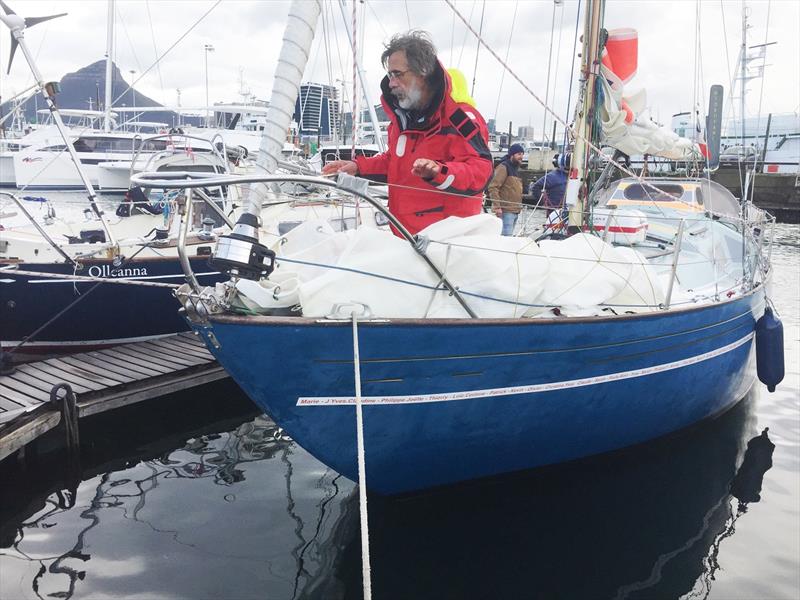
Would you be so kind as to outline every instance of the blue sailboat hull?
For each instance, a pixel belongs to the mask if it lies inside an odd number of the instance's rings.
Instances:
[[[752,353],[754,325],[764,306],[763,288],[750,295],[700,308],[651,314],[576,319],[486,320],[398,320],[358,323],[362,387],[367,487],[380,494],[396,494],[572,460],[629,446],[674,432],[727,410],[745,394],[754,380]],[[222,316],[193,327],[204,336],[211,351],[247,394],[312,455],[350,479],[357,479],[354,369],[352,324],[299,318]]]

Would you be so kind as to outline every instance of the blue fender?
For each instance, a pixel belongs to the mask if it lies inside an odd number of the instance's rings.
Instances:
[[[757,372],[759,380],[766,385],[770,392],[774,392],[777,384],[784,379],[784,359],[783,326],[779,318],[775,316],[771,307],[767,306],[763,315],[756,323],[756,352]]]

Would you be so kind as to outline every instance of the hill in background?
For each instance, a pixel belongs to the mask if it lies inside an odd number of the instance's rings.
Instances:
[[[56,97],[58,108],[86,110],[90,108],[102,111],[105,91],[105,58],[64,76],[60,82],[61,91]],[[112,98],[114,107],[154,107],[158,110],[148,110],[136,116],[135,120],[142,121],[162,122],[170,126],[176,126],[178,122],[178,113],[164,109],[163,105],[129,87],[129,83],[122,76],[118,67],[114,64],[112,70]],[[46,102],[38,93],[23,104],[23,110],[27,121],[31,123],[41,122],[47,115],[37,114],[37,110],[47,109]],[[202,118],[182,116],[181,123],[199,124]],[[0,116],[7,114],[12,107],[11,101],[0,105]],[[118,115],[118,123],[135,118],[131,113]]]

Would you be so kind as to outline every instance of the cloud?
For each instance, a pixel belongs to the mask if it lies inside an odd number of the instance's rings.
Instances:
[[[216,0],[117,0],[116,62],[126,78],[133,69],[138,77],[153,64],[155,57],[183,38],[136,86],[138,90],[166,104],[174,104],[179,87],[183,105],[202,106],[205,101],[205,44],[213,44],[215,51],[208,54],[208,86],[211,101],[239,101],[240,72],[247,87],[260,98],[268,99],[289,8],[289,1],[224,0],[215,6]],[[625,0],[609,0],[605,15],[605,27],[637,27],[640,41],[639,70],[631,88],[646,88],[654,114],[666,122],[671,114],[705,104],[710,84],[721,83],[729,89],[729,65],[736,61],[741,27],[740,1],[692,2],[655,3]],[[483,114],[506,126],[509,121],[541,127],[543,108],[481,47],[475,71],[477,41],[443,0],[371,0],[358,4],[358,42],[372,97],[376,101],[382,70],[379,58],[388,37],[410,27],[426,29],[433,35],[441,59],[449,66],[459,66],[470,84],[475,78],[475,97]],[[576,75],[571,68],[578,2],[567,0],[557,9],[550,0],[526,1],[497,0],[491,1],[455,0],[455,6],[501,58],[507,57],[511,70],[544,100],[550,70],[549,98],[557,113],[571,120],[566,104],[571,81],[574,104]],[[761,99],[762,113],[800,110],[800,35],[800,2],[759,2],[750,6],[751,44],[762,43],[766,38],[779,42],[769,49],[765,79],[751,83],[747,101],[754,113]],[[25,35],[47,79],[57,79],[105,55],[106,3],[101,0],[70,4],[68,16],[36,26]],[[325,2],[305,78],[312,81],[345,80],[350,89],[353,69],[338,2]],[[30,84],[30,72],[18,52],[11,74],[0,79],[0,93],[6,98]],[[63,12],[65,4],[56,0],[8,0],[21,16],[35,16]],[[699,5],[701,56],[695,69],[696,10]],[[0,34],[0,63],[7,64],[8,34]],[[345,13],[349,24],[351,5],[348,1]],[[214,6],[210,14],[201,21],[202,15]]]

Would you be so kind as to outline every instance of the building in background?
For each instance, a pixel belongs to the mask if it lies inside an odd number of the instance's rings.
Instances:
[[[518,129],[517,140],[527,140],[534,141],[534,128],[531,126],[520,126]]]
[[[299,125],[299,133],[302,138],[330,139],[341,126],[341,119],[337,88],[328,84],[308,83],[300,85],[300,92],[295,107],[294,119]]]

